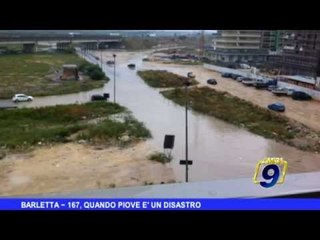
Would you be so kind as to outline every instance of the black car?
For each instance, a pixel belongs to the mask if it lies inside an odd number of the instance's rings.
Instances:
[[[221,76],[225,78],[231,78],[232,76],[232,74],[230,73],[222,73],[222,75]]]
[[[106,100],[111,96],[107,93],[106,93],[102,95],[98,94],[96,94],[91,96],[91,101],[102,101]]]
[[[135,68],[135,64],[128,64],[128,67],[131,68]]]
[[[230,77],[235,80],[239,77],[243,77],[241,75],[237,74],[230,74]]]
[[[311,96],[304,92],[298,91],[294,91],[292,94],[292,99],[297,100],[311,100],[312,98]]]
[[[208,84],[215,85],[217,84],[217,81],[214,79],[208,79],[207,82]]]

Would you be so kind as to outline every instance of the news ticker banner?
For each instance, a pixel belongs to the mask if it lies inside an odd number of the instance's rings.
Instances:
[[[0,200],[0,210],[85,210],[132,210],[320,210],[320,199],[87,199],[34,199],[14,199],[4,198]]]

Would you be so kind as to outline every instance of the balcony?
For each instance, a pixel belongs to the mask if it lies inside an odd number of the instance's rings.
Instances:
[[[260,44],[260,40],[258,39],[245,39],[247,40],[238,39],[240,40],[236,39],[215,39],[215,42],[220,43],[247,43]]]
[[[260,46],[259,45],[255,46],[250,45],[248,46],[244,46],[228,45],[217,45],[216,48],[219,49],[260,49]]]
[[[255,34],[251,33],[245,34],[239,33],[241,34],[233,33],[228,34],[230,33],[222,33],[222,37],[254,37],[259,38],[262,36],[259,34]]]

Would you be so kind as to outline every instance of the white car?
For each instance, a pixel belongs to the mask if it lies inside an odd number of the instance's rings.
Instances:
[[[15,94],[12,99],[13,102],[19,102],[28,101],[32,101],[33,99],[33,97],[32,96],[28,96],[24,94]]]

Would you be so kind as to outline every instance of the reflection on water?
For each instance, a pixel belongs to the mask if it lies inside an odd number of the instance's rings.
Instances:
[[[226,178],[245,177],[252,177],[257,161],[268,156],[274,156],[283,157],[289,161],[289,172],[290,170],[290,159],[294,159],[298,161],[303,158],[312,161],[315,155],[303,152],[276,142],[268,140],[237,127],[209,116],[189,111],[189,159],[193,159],[193,164],[190,168],[189,173],[189,177],[190,181],[206,180]],[[161,151],[163,146],[164,137],[167,133],[175,135],[175,145],[173,151],[174,160],[170,164],[174,170],[178,181],[184,181],[185,167],[178,164],[180,159],[184,159],[185,149],[185,111],[183,107],[177,105],[163,97],[158,90],[150,87],[145,84],[135,72],[143,67],[142,58],[144,54],[134,56],[130,61],[136,64],[136,70],[132,70],[127,67],[127,62],[117,64],[116,84],[117,98],[117,102],[131,110],[137,119],[144,122],[147,128],[151,130],[153,138],[149,141]],[[104,88],[76,94],[70,94],[62,96],[38,97],[31,103],[21,104],[20,106],[32,107],[49,105],[64,104],[68,104],[77,102],[81,103],[89,101],[92,94],[101,93],[105,92],[110,93],[110,99],[113,100],[113,67],[104,65],[103,69],[110,78],[110,82],[104,86]]]

